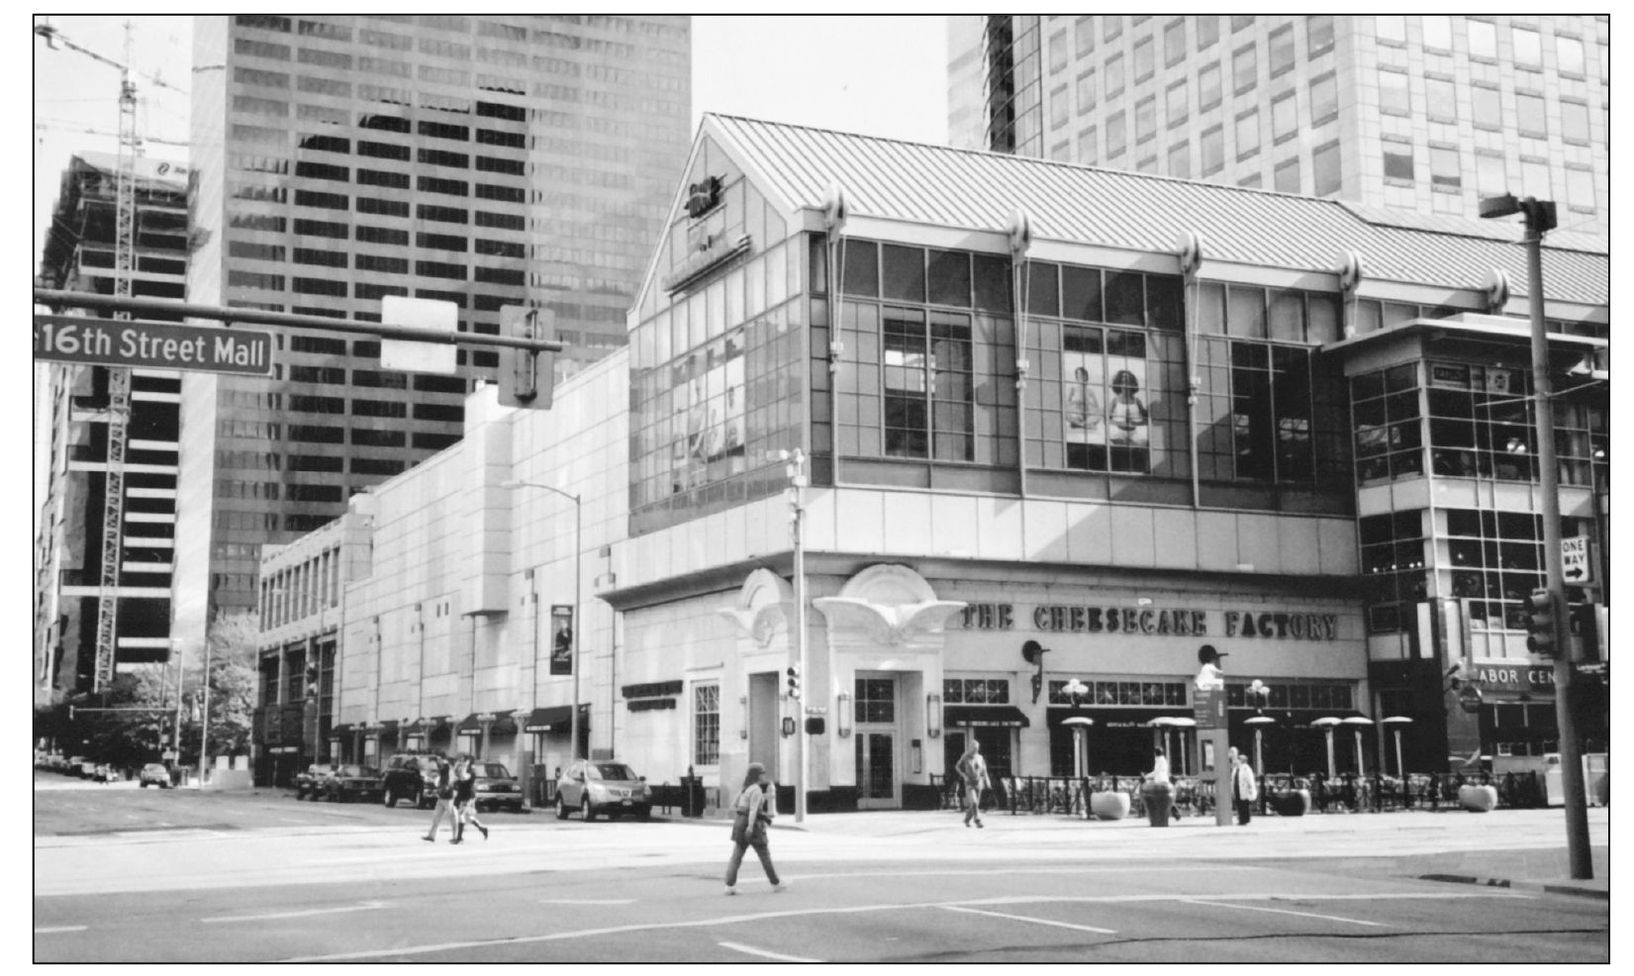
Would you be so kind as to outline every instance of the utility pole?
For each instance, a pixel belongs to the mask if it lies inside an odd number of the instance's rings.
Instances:
[[[791,705],[795,714],[795,823],[801,823],[805,820],[808,777],[807,759],[809,743],[805,720],[806,711],[801,683],[807,681],[806,586],[803,530],[804,490],[808,483],[804,450],[797,448],[790,452],[780,452],[781,459],[787,462],[793,553],[794,646],[795,670],[791,684]]]
[[[1552,611],[1552,647],[1557,725],[1561,760],[1568,853],[1572,878],[1592,879],[1593,871],[1588,839],[1585,786],[1580,743],[1572,710],[1573,665],[1564,620],[1565,601],[1557,459],[1554,434],[1553,395],[1549,368],[1542,266],[1542,235],[1557,226],[1554,202],[1506,195],[1482,199],[1479,212],[1482,218],[1506,217],[1520,212],[1524,217],[1528,270],[1533,399],[1537,427],[1546,586]]]

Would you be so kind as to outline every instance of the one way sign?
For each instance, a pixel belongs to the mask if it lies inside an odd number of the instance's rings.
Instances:
[[[1585,535],[1561,539],[1563,578],[1566,584],[1579,586],[1592,583],[1594,578],[1589,552],[1589,539]]]

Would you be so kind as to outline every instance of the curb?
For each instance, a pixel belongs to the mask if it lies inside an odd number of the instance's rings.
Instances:
[[[1609,901],[1609,891],[1562,884],[1524,881],[1514,882],[1509,879],[1491,878],[1481,878],[1473,876],[1436,873],[1419,875],[1416,880],[1471,884],[1483,886],[1513,889],[1538,890],[1546,893],[1568,895]]]

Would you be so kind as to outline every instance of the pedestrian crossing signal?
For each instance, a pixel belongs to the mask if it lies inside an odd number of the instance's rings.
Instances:
[[[798,665],[791,665],[786,672],[786,681],[788,697],[792,699],[799,699],[801,696],[800,671]]]

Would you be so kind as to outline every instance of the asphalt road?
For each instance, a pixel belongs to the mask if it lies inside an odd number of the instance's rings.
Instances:
[[[457,846],[416,840],[430,818],[424,812],[375,806],[298,803],[281,790],[235,795],[115,787],[36,791],[34,954],[37,962],[297,961],[450,962],[936,962],[1604,962],[1609,959],[1608,902],[1577,897],[1426,881],[1400,871],[1401,858],[1359,856],[1434,851],[1471,822],[1349,817],[1348,824],[1391,832],[1327,858],[1320,830],[1341,838],[1346,818],[1167,831],[991,816],[986,831],[967,830],[946,814],[906,814],[888,822],[836,817],[810,830],[773,829],[773,854],[790,887],[774,894],[751,855],[734,898],[722,894],[727,825],[717,822],[581,823],[544,814],[487,814],[493,835]]]

